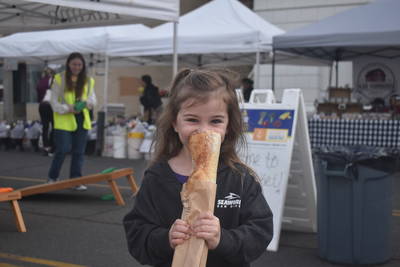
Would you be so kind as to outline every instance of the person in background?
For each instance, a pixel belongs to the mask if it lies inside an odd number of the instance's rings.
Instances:
[[[34,121],[30,123],[29,122],[25,129],[25,136],[30,142],[31,147],[35,153],[39,151],[39,138],[41,134],[41,128],[42,128],[39,122],[38,121]]]
[[[8,121],[0,121],[0,150],[3,146],[6,151],[10,149],[11,148],[10,131],[10,125],[6,122]]]
[[[150,167],[146,170],[142,184],[136,197],[134,207],[123,219],[129,250],[132,256],[142,264],[160,267],[171,266],[175,248],[193,235],[204,240],[209,250],[206,267],[247,267],[265,251],[273,235],[272,213],[263,195],[261,186],[256,175],[238,156],[237,149],[245,145],[243,122],[235,91],[237,84],[236,75],[226,70],[198,70],[182,69],[172,82],[170,98],[157,123],[154,158]],[[217,186],[216,201],[232,195],[240,204],[227,207],[223,205],[216,205],[214,213],[208,212],[201,213],[191,226],[180,218],[183,210],[180,194],[183,185],[187,180],[192,171],[192,159],[187,145],[189,136],[194,132],[210,130],[220,134],[222,139],[217,177]]]
[[[18,120],[11,129],[10,134],[11,139],[12,147],[16,149],[19,149],[19,151],[24,151],[24,145],[23,143],[25,135],[25,125],[23,121],[22,120]]]
[[[389,100],[389,109],[392,115],[392,118],[395,119],[399,119],[400,117],[400,96],[396,94],[395,94],[391,96]]]
[[[152,83],[152,79],[151,76],[147,75],[143,75],[141,78],[144,84],[144,90],[143,94],[140,98],[140,101],[144,108],[145,116],[146,119],[149,124],[153,124],[154,122],[157,118],[161,110],[162,104],[161,97],[159,92],[159,88]]]
[[[55,152],[48,175],[48,183],[54,182],[58,179],[63,162],[67,153],[71,151],[70,179],[82,176],[82,168],[84,161],[84,154],[86,146],[88,130],[91,130],[91,121],[88,109],[92,109],[96,104],[96,97],[94,89],[94,78],[87,76],[85,59],[80,53],[74,52],[69,55],[66,62],[66,71],[55,75],[52,87],[51,103],[54,113],[54,130]],[[87,190],[86,186],[82,185],[75,188],[78,190]]]
[[[248,78],[243,78],[242,81],[242,85],[243,97],[245,102],[249,102],[250,97],[253,90],[253,84],[254,84],[253,80],[252,80]]]
[[[36,88],[39,105],[39,113],[42,126],[42,131],[43,153],[46,156],[51,156],[54,151],[53,142],[53,125],[54,127],[53,119],[53,111],[50,102],[51,94],[51,90],[50,90],[53,79],[54,74],[54,70],[48,67],[47,67],[42,71],[42,76],[38,83]]]
[[[388,112],[389,110],[390,109],[386,106],[385,105],[385,100],[382,98],[376,98],[371,102],[372,108],[371,112],[378,112],[376,113],[384,112]]]

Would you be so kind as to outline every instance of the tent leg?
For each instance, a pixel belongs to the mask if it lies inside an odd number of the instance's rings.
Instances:
[[[272,91],[275,91],[275,51],[273,48],[272,53],[273,53],[272,56],[272,64],[271,68],[272,66],[271,75],[271,87]]]
[[[103,107],[105,119],[106,122],[107,120],[107,113],[108,95],[108,84],[109,66],[109,57],[107,56],[105,56],[105,73],[104,80],[103,97]]]
[[[332,83],[333,71],[333,66],[334,62],[332,62],[331,66],[330,64],[329,75],[328,88],[331,87]]]
[[[177,43],[178,25],[177,21],[172,24],[174,25],[173,30],[173,74],[173,78],[176,76],[178,68],[178,63],[177,46],[178,45]]]
[[[256,88],[260,88],[260,52],[258,47],[256,54]]]
[[[338,75],[339,77],[338,70],[338,65],[339,61],[337,59],[336,61],[335,70],[336,78],[335,76],[336,80],[336,86],[335,84],[336,88],[338,88]]]

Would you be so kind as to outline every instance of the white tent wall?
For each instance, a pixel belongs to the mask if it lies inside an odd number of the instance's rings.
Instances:
[[[278,0],[271,0],[267,1],[261,0],[254,0],[254,11],[268,21],[281,28],[286,31],[292,30],[317,21],[335,14],[373,1],[374,0],[333,0],[329,1],[323,0],[288,0],[284,1]],[[329,68],[325,67],[299,66],[277,64],[275,72],[275,88],[279,95],[283,88],[302,88],[304,93],[307,110],[312,112],[314,105],[314,100],[319,97],[319,91],[326,89],[329,84]],[[347,84],[352,85],[352,65],[343,61],[339,66],[339,86],[343,86]],[[262,88],[271,88],[271,64],[262,66],[260,79]],[[336,79],[334,71],[333,72],[332,82]]]
[[[301,88],[303,91],[303,95],[308,114],[314,111],[314,104],[316,99],[322,100],[329,85],[329,81],[331,80],[333,86],[336,79],[336,73],[330,70],[332,69],[328,66],[308,66],[306,65],[302,66],[286,64],[277,64],[275,68],[275,90],[277,99],[281,99],[284,88]],[[348,84],[351,88],[353,82],[351,73],[352,73],[352,62],[339,62],[339,67],[338,84],[343,86]],[[272,81],[271,68],[271,64],[262,64],[260,68],[260,88],[271,88]]]
[[[154,83],[161,90],[166,89],[170,86],[171,80],[170,74],[172,70],[172,66],[144,66],[134,67],[112,66],[111,64],[109,76],[109,88],[108,103],[121,103],[125,105],[125,115],[129,117],[140,114],[141,110],[141,106],[138,95],[124,96],[120,94],[121,87],[121,78],[128,77],[134,77],[140,79],[142,75],[148,74],[151,76]],[[231,68],[242,76],[245,77],[250,70],[251,66],[236,66]],[[104,80],[104,76],[96,76],[96,83],[102,84]],[[99,92],[98,98],[102,98],[102,92]]]

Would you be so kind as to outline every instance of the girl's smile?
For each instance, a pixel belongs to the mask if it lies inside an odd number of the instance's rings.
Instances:
[[[229,121],[226,103],[223,101],[222,97],[212,96],[205,103],[195,102],[196,100],[191,98],[183,102],[181,108],[177,114],[177,118],[174,124],[174,130],[178,133],[180,140],[184,146],[185,150],[188,142],[188,139],[191,134],[196,131],[200,131],[211,130],[221,134],[221,138],[223,141]]]

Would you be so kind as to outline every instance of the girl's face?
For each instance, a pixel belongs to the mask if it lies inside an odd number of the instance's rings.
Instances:
[[[72,75],[77,76],[78,76],[80,72],[81,72],[83,68],[83,64],[82,60],[78,58],[74,58],[69,62],[68,67],[70,68]]]
[[[180,140],[185,147],[187,147],[189,137],[193,132],[198,131],[212,130],[220,134],[223,141],[229,121],[226,102],[225,104],[221,97],[215,96],[217,97],[211,96],[207,102],[203,103],[196,103],[194,98],[190,98],[183,102],[181,108],[177,114],[177,118],[173,125],[175,131],[178,133]]]

